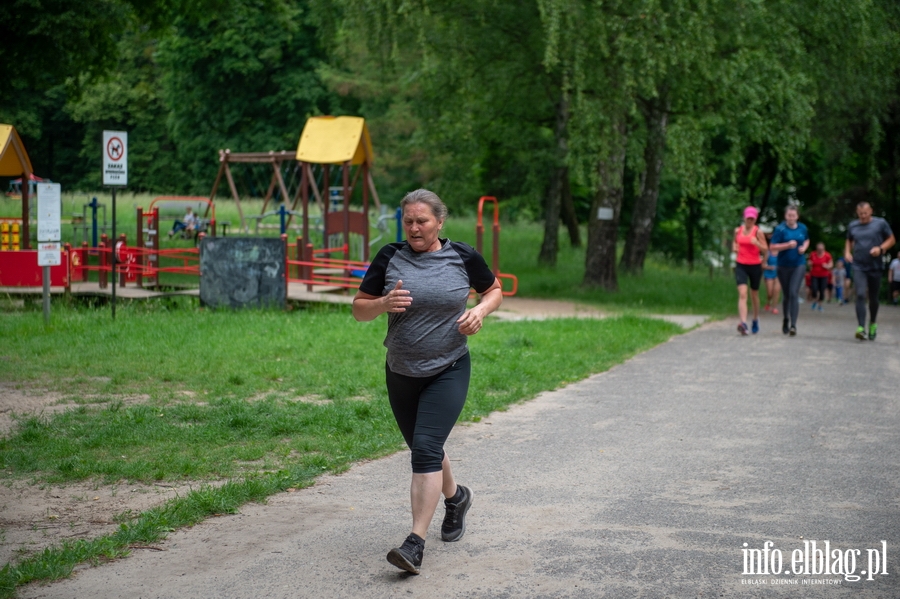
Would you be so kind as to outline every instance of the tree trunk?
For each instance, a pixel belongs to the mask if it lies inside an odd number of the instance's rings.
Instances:
[[[583,285],[590,287],[601,287],[608,291],[618,291],[616,268],[616,255],[617,233],[623,197],[624,170],[626,149],[626,138],[625,118],[623,114],[612,128],[608,154],[598,161],[599,186],[593,202],[588,223],[588,234]]]
[[[694,248],[695,201],[692,197],[688,197],[687,202],[688,212],[687,210],[686,223],[687,259],[689,267],[689,272],[693,272],[695,259]]]
[[[649,249],[656,213],[666,140],[667,121],[669,114],[669,100],[663,95],[646,106],[643,112],[648,132],[647,141],[644,150],[645,169],[641,176],[640,191],[635,201],[630,228],[627,235],[620,267],[629,272],[638,273],[642,271],[647,253]]]
[[[566,167],[565,177],[563,180],[563,191],[561,199],[562,209],[561,215],[563,221],[567,228],[571,247],[576,248],[580,248],[582,244],[580,237],[580,230],[572,198],[568,173],[568,167]]]
[[[569,103],[567,95],[563,90],[557,109],[555,136],[557,144],[556,162],[551,182],[545,202],[545,216],[544,237],[538,258],[539,263],[552,266],[556,264],[558,249],[558,237],[561,205],[564,188],[568,188],[568,168],[566,164],[568,148],[567,139],[567,127],[569,116]]]
[[[760,214],[767,208],[772,192],[774,181],[778,173],[778,155],[773,155],[767,163],[768,168],[766,188],[758,207]]]

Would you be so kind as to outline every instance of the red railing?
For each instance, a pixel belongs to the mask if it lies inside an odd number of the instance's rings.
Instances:
[[[314,249],[312,244],[304,243],[302,239],[298,237],[295,244],[287,244],[286,236],[282,236],[286,245],[286,270],[288,283],[297,283],[307,285],[307,290],[312,291],[312,286],[317,285],[347,289],[357,289],[362,278],[368,267],[367,262],[330,258],[330,254],[344,254],[347,250],[346,246],[327,248]]]
[[[86,242],[79,248],[73,249],[67,246],[67,255],[71,282],[87,281],[89,272],[97,272],[101,288],[106,288],[112,269],[114,251],[119,284],[134,283],[141,287],[145,279],[158,286],[160,273],[200,277],[199,247],[162,249],[151,245],[141,248],[142,238],[139,234],[138,246],[128,246],[126,237],[123,233],[115,243],[103,234],[98,248],[89,248]],[[334,255],[347,255],[348,249],[346,245],[330,248],[315,248],[298,237],[295,243],[288,243],[286,234],[281,236],[285,246],[285,270],[287,282],[305,285],[309,291],[318,286],[356,290],[368,267],[369,263],[330,257]],[[504,297],[517,293],[518,281],[515,275],[499,272],[499,203],[495,197],[485,196],[479,199],[476,233],[476,249],[483,254],[484,225],[483,220],[484,204],[491,201],[494,205],[492,232],[493,244],[491,258],[492,271],[501,282],[511,281],[511,289],[502,289]],[[143,227],[146,218],[148,229],[158,229],[158,211],[152,209],[140,215],[139,228]],[[153,202],[177,199],[173,197],[159,197]],[[206,198],[190,198],[189,201],[207,201]]]

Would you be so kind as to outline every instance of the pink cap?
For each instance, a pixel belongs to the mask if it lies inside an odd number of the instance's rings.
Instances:
[[[744,209],[743,216],[745,218],[752,218],[756,219],[759,213],[758,209],[752,206],[749,206]]]

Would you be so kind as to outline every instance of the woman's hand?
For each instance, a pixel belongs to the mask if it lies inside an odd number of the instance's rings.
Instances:
[[[460,333],[469,336],[476,334],[482,328],[484,317],[478,309],[478,306],[465,311],[463,315],[456,321],[459,324],[458,329]]]
[[[373,320],[385,312],[404,312],[412,302],[409,291],[402,289],[402,280],[398,282],[394,289],[384,296],[369,294],[358,290],[352,302],[352,315],[358,321],[364,322]]]
[[[502,301],[502,288],[499,280],[495,278],[493,284],[481,294],[481,299],[478,305],[465,311],[461,317],[456,321],[459,324],[458,329],[460,333],[469,336],[473,335],[479,332],[483,325],[484,318],[498,308]]]
[[[390,291],[387,295],[383,296],[383,300],[386,312],[393,313],[400,313],[405,312],[406,308],[411,305],[412,299],[408,290],[402,289],[403,281],[399,280],[394,289]]]

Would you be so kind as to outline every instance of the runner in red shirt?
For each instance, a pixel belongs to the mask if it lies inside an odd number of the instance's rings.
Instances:
[[[812,303],[811,308],[814,310],[823,311],[823,305],[825,298],[825,292],[827,288],[829,276],[834,265],[831,255],[825,249],[824,243],[820,242],[816,244],[816,251],[810,254],[808,258],[811,269],[810,273],[811,277]]]

